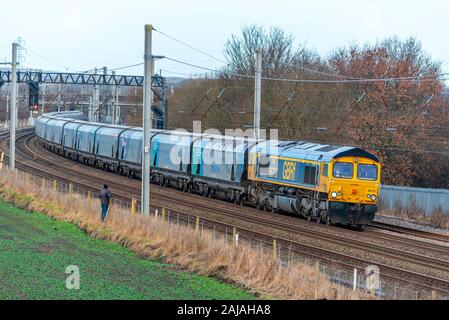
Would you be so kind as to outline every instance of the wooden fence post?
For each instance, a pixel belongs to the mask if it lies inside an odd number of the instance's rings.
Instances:
[[[320,266],[320,262],[318,261],[316,261],[315,268],[315,300],[318,300],[319,288],[319,280]]]
[[[431,301],[432,300],[437,300],[437,295],[436,291],[432,291]]]
[[[371,296],[374,297],[375,297],[376,292],[375,283],[375,277],[374,273],[370,276],[371,288]]]
[[[277,241],[275,238],[273,241],[273,257],[276,261],[277,259]]]

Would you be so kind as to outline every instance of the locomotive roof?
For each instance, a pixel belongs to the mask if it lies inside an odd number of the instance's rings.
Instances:
[[[259,144],[253,147],[252,152],[262,152],[268,155],[276,154],[283,157],[314,161],[323,162],[329,162],[335,159],[346,157],[362,157],[370,159],[379,163],[379,159],[374,155],[360,148],[346,146],[328,145],[304,141],[278,141],[270,140],[268,141],[259,143]]]

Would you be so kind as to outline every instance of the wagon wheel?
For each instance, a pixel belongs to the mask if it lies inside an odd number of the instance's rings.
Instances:
[[[325,222],[327,226],[329,226],[333,223],[332,222],[327,212],[326,214],[326,218]]]
[[[328,218],[326,210],[321,210],[319,211],[318,212],[318,217],[316,218],[316,222],[319,224],[321,224],[321,222],[325,222],[327,226],[328,225],[330,224],[329,216]]]

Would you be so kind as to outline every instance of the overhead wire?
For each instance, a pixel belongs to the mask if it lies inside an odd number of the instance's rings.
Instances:
[[[143,61],[142,63],[139,63],[131,65],[121,67],[110,69],[108,70],[111,71],[117,71],[121,70],[128,69],[140,66],[143,66],[144,65]]]
[[[191,45],[187,43],[165,33],[161,31],[154,28],[153,29],[154,31],[170,39],[187,47],[197,52],[207,56],[217,61],[226,65],[228,63],[210,54]]]
[[[32,50],[27,47],[21,46],[19,45],[20,47],[24,49],[41,58],[53,63],[54,64],[64,68],[66,71],[70,70],[70,68],[50,58],[40,54]]]
[[[307,79],[278,78],[274,77],[262,77],[262,80],[275,81],[279,81],[295,83],[359,83],[382,82],[401,82],[424,81],[433,81],[436,79],[428,79],[426,78],[443,77],[449,76],[449,73],[438,73],[440,74],[430,75],[414,76],[391,78],[377,78],[369,79],[347,80],[329,80]],[[181,64],[200,69],[212,72],[212,73],[228,75],[239,77],[243,77],[253,79],[255,78],[255,76],[236,73],[219,70],[214,69],[186,62],[176,59],[168,57],[165,57],[165,59]]]
[[[294,79],[262,77],[264,80],[279,81],[289,81],[298,83],[302,82],[313,83],[341,83],[364,82],[382,82],[414,80],[438,76],[439,74],[424,75],[395,78],[379,78],[375,79],[354,77],[315,70],[301,66],[295,65],[291,63],[280,63],[309,72],[328,76],[344,78],[346,80],[316,80]],[[189,48],[209,57],[226,65],[228,65],[228,63],[210,54],[174,37],[154,28],[153,29],[154,31],[164,36]],[[214,73],[225,74],[243,77],[255,78],[254,76],[225,72],[184,62],[171,58],[166,59],[179,63],[182,63],[189,66],[209,71]],[[441,75],[449,75],[448,73]]]
[[[279,116],[283,111],[289,104],[292,100],[296,94],[298,90],[298,84],[296,84],[296,86],[294,90],[287,99],[283,105],[273,118],[270,121],[266,127],[266,129],[269,129],[277,120]]]

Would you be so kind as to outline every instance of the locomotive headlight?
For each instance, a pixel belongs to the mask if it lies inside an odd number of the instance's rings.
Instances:
[[[338,195],[338,193],[336,192],[332,192],[332,195],[331,193],[332,198],[336,198]]]
[[[376,195],[372,195],[371,198],[372,201],[376,201],[377,200],[377,196]]]

